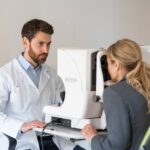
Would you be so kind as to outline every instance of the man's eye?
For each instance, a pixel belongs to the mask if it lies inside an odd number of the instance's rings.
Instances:
[[[49,48],[50,44],[50,43],[48,43],[47,45]]]
[[[43,46],[43,43],[38,43],[38,46]]]

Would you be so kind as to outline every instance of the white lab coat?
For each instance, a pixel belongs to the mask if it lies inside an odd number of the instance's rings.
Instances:
[[[8,150],[8,141],[6,137],[3,133],[17,139],[17,145],[16,149],[19,150],[31,149],[32,150],[39,150],[38,142],[36,136],[35,132],[31,130],[31,131],[22,134],[18,134],[23,123],[35,120],[44,121],[44,116],[42,112],[44,106],[47,105],[58,104],[56,103],[61,102],[60,96],[60,91],[64,91],[64,87],[61,80],[53,69],[45,65],[42,67],[40,80],[39,84],[39,88],[36,87],[30,78],[18,62],[16,58],[13,61],[0,68],[0,150]]]

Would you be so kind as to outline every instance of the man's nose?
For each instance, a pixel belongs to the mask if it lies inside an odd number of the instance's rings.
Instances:
[[[46,45],[43,46],[43,51],[44,53],[48,53],[49,49],[50,48]]]

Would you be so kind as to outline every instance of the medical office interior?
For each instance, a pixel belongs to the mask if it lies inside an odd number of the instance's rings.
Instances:
[[[4,0],[6,1],[1,0],[0,4],[0,66],[4,65],[22,52],[23,48],[21,44],[21,36],[20,32],[23,24],[29,20],[35,18],[42,19],[48,22],[53,25],[54,29],[54,34],[52,37],[52,44],[50,49],[50,53],[46,63],[51,66],[57,70],[59,68],[58,64],[63,68],[63,63],[56,63],[60,61],[57,59],[62,55],[60,54],[58,58],[58,49],[62,52],[64,48],[67,52],[67,50],[72,49],[76,51],[84,49],[86,51],[91,49],[96,51],[100,49],[107,48],[109,45],[117,40],[124,38],[129,38],[134,40],[142,46],[144,47],[143,50],[148,52],[143,56],[145,60],[149,63],[150,55],[150,16],[149,18],[150,10],[150,0],[25,0],[12,0],[14,1]],[[87,142],[82,140],[77,142],[90,150],[90,146]],[[90,65],[85,64],[85,69],[89,70]],[[72,112],[68,112],[69,114],[76,115],[76,113]],[[54,112],[53,108],[45,108],[48,109],[52,109]],[[89,86],[85,82],[85,86]]]

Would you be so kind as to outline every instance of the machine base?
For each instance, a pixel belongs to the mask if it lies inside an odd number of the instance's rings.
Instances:
[[[51,135],[55,135],[71,139],[81,139],[81,140],[85,138],[80,134],[80,131],[82,130],[69,128],[68,127],[58,126],[48,126],[44,131],[44,133],[51,134]],[[33,130],[37,132],[43,133],[42,132],[43,128],[34,128]],[[101,134],[103,135],[108,133],[104,130],[104,131],[102,130],[97,132],[99,133],[97,134]]]

